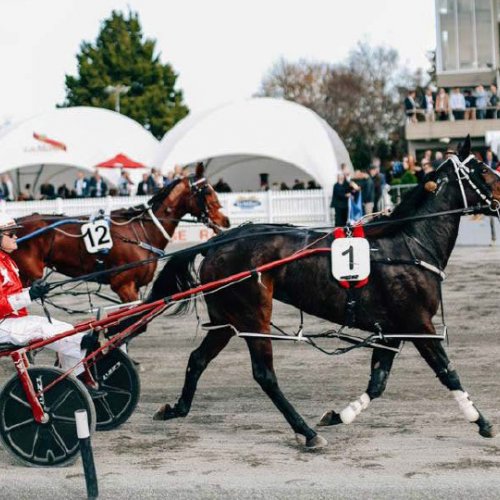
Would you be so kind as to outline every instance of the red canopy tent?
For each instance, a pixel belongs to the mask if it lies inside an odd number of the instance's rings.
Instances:
[[[123,153],[120,153],[112,158],[102,162],[96,165],[96,167],[103,168],[147,168],[144,164],[135,161],[131,159]]]

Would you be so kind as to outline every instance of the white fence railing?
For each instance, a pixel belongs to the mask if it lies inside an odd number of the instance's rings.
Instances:
[[[233,226],[248,221],[305,224],[320,224],[329,222],[329,194],[327,197],[323,190],[306,190],[302,191],[278,191],[256,192],[226,193],[218,195],[222,205],[224,213],[229,217]],[[19,217],[35,213],[46,214],[62,214],[70,216],[95,214],[102,208],[108,213],[112,210],[146,203],[149,198],[145,196],[133,196],[131,197],[116,197],[65,199],[11,202],[0,201],[0,212],[8,213],[15,217]]]

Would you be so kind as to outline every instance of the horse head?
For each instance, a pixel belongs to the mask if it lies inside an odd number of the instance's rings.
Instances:
[[[188,213],[192,215],[199,221],[211,228],[217,233],[223,228],[230,227],[229,218],[220,211],[222,207],[215,191],[204,176],[204,168],[202,163],[199,163],[196,168],[195,174],[174,181],[171,185],[164,188],[151,199],[149,203],[153,210],[159,210],[163,209],[166,215],[173,216],[178,219]]]
[[[431,173],[426,189],[439,191],[439,186],[444,180],[448,181],[451,177],[458,182],[460,189],[460,194],[464,208],[477,207],[477,212],[491,215],[494,211],[500,218],[500,174],[475,157],[471,152],[471,145],[470,136],[467,136],[463,144],[459,146],[458,151],[456,155],[452,155],[447,159],[443,163],[434,174],[434,179]],[[446,172],[445,176],[440,175],[440,170]]]

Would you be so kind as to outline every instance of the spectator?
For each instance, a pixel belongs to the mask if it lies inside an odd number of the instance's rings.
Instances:
[[[163,176],[159,170],[155,170],[154,181],[154,190],[155,194],[157,192],[164,187],[165,187],[165,180]]]
[[[475,99],[476,111],[476,119],[486,119],[486,112],[489,100],[489,96],[482,85],[478,85],[475,89],[474,95]]]
[[[429,149],[424,152],[424,156],[423,159],[430,162],[432,161],[432,150]]]
[[[292,190],[304,190],[305,188],[305,186],[303,182],[298,179],[295,179],[294,184],[292,187]]]
[[[372,179],[374,187],[374,206],[373,208],[375,212],[382,210],[383,194],[384,188],[386,183],[384,175],[380,171],[380,160],[375,159],[369,169],[369,174]]]
[[[219,178],[218,182],[213,186],[215,191],[221,193],[227,193],[232,192],[232,190],[230,186],[222,179],[224,178]]]
[[[330,205],[334,212],[334,224],[338,227],[344,226],[347,224],[348,210],[348,200],[351,195],[348,183],[343,173],[339,173],[337,177],[337,181],[333,188],[332,197]]]
[[[285,182],[281,182],[280,186],[280,190],[283,191],[289,190],[290,189],[286,183]]]
[[[31,201],[34,199],[31,190],[31,186],[30,184],[26,184],[24,190],[20,192],[17,198],[18,201]]]
[[[40,185],[40,199],[43,200],[52,200],[56,198],[56,194],[55,187],[50,183],[46,182]]]
[[[134,184],[131,180],[129,174],[123,169],[122,168],[120,178],[118,182],[118,195],[121,196],[130,196],[132,188]]]
[[[149,175],[145,172],[142,177],[142,181],[138,184],[137,194],[138,196],[142,196],[152,194],[149,190],[149,185],[148,181]]]
[[[407,117],[407,121],[412,122],[417,122],[416,113],[417,111],[416,94],[415,90],[409,90],[407,96],[404,101],[405,113]]]
[[[421,107],[423,108],[426,121],[435,121],[434,104],[434,98],[433,94],[432,89],[428,87],[425,91],[424,95],[422,99],[422,103]]]
[[[152,194],[156,193],[156,187],[155,180],[156,172],[156,168],[152,168],[151,171],[150,175],[148,177],[148,194]]]
[[[443,160],[443,153],[440,151],[436,151],[435,154],[435,158],[433,162],[432,161],[432,166],[435,170],[442,164]]]
[[[494,158],[493,152],[489,149],[486,152],[486,158],[484,163],[489,167],[495,170],[497,161]]]
[[[174,170],[174,180],[176,179],[180,179],[184,177],[183,168],[181,165],[175,165]]]
[[[1,177],[1,181],[3,194],[3,198],[7,201],[14,201],[15,199],[14,187],[11,179],[9,175],[4,173]]]
[[[356,184],[360,187],[362,203],[363,211],[363,215],[371,215],[373,212],[375,195],[374,184],[372,177],[365,171],[359,171],[356,176],[355,179]]]
[[[82,171],[78,171],[77,176],[77,178],[74,183],[74,189],[76,193],[76,197],[80,198],[89,196],[89,180],[85,178],[84,174]]]
[[[164,178],[164,185],[165,187],[169,185],[173,182],[174,182],[174,172],[172,171],[168,171],[166,176]]]
[[[67,187],[65,183],[64,183],[60,185],[57,190],[57,197],[65,199],[70,198],[71,193],[69,189]]]
[[[497,117],[497,113],[498,97],[497,90],[496,86],[492,84],[491,86],[490,84],[490,91],[489,96],[490,94],[489,103],[489,108],[487,112],[487,118],[492,119],[496,119]]]
[[[438,93],[436,97],[435,104],[436,115],[439,121],[443,121],[447,120],[449,116],[449,99],[448,95],[444,89],[445,88],[440,88]]]
[[[316,189],[320,189],[320,185],[319,187],[314,180],[309,180],[307,184],[307,189],[310,190]]]
[[[471,94],[473,93],[469,90],[464,90],[465,108],[465,113],[464,118],[470,120],[475,120],[476,118],[476,98]]]
[[[271,186],[271,190],[274,191],[278,191],[280,190],[280,186],[278,182],[273,182]]]
[[[461,93],[459,87],[453,89],[449,100],[449,104],[453,115],[455,120],[462,120],[464,119],[466,104],[464,95]]]
[[[106,182],[102,178],[98,172],[96,172],[89,182],[89,188],[90,196],[94,198],[105,197],[108,192],[108,187]]]

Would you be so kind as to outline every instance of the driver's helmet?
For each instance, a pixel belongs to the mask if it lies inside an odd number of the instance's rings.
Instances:
[[[21,225],[17,224],[17,223],[13,217],[9,215],[4,213],[0,213],[0,233],[5,231],[14,230],[24,227]]]

